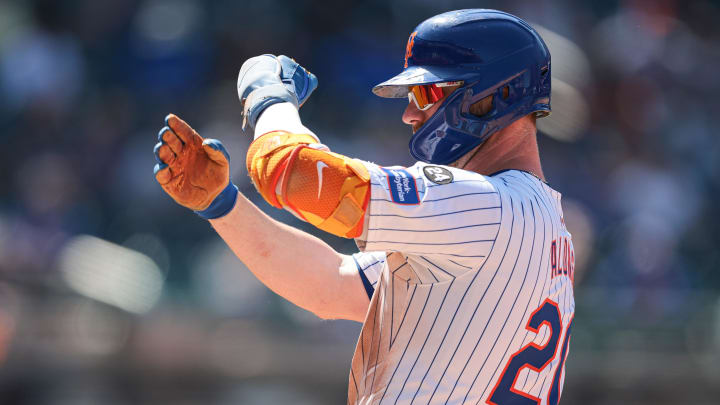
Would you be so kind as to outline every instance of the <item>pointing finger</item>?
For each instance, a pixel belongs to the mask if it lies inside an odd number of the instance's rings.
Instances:
[[[166,124],[172,131],[184,144],[191,145],[198,145],[203,141],[199,134],[183,120],[173,114],[169,114],[165,120]]]

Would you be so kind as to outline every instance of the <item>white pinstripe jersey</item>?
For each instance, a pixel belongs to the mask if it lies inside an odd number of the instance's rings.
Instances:
[[[353,255],[371,300],[353,359],[349,382],[348,404],[557,404],[562,389],[574,304],[572,281],[574,262],[571,237],[564,225],[559,193],[529,173],[511,170],[488,176],[449,167],[418,163],[408,168],[383,168],[365,162],[371,174],[372,185],[368,227],[363,241],[357,241],[364,251]]]

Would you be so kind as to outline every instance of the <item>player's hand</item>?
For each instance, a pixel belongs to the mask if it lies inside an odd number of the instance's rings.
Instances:
[[[284,55],[280,55],[276,57],[281,66],[281,71],[280,76],[283,83],[289,91],[296,95],[300,107],[303,105],[317,87],[318,83],[317,77],[299,64],[293,59]]]
[[[154,153],[158,162],[154,169],[156,179],[161,186],[177,203],[193,210],[204,219],[217,218],[226,214],[234,205],[237,195],[237,188],[230,182],[229,155],[220,141],[212,139],[204,139],[185,122],[173,114],[169,114],[165,120],[166,126],[161,129],[158,135],[159,142],[155,146]]]
[[[249,125],[252,130],[258,118],[264,109],[275,103],[284,102],[289,102],[298,107],[302,106],[307,99],[317,86],[317,77],[305,69],[289,57],[283,55],[277,56],[267,54],[248,59],[242,66],[238,76],[237,88],[244,114],[243,128]]]

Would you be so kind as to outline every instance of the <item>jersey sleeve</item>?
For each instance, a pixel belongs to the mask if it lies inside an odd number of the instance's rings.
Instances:
[[[386,256],[385,252],[360,252],[352,255],[354,261],[364,286],[369,298],[371,299],[386,263]]]
[[[367,251],[399,251],[408,254],[443,256],[449,259],[481,259],[487,256],[499,231],[502,207],[498,190],[488,178],[479,174],[446,166],[430,165],[419,162],[411,167],[381,167],[370,163],[365,164],[370,174],[371,194],[368,210],[369,219],[361,241]]]

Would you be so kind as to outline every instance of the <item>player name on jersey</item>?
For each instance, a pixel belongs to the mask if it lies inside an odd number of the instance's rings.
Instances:
[[[553,240],[551,244],[550,254],[551,260],[551,276],[554,277],[563,275],[569,277],[574,283],[574,276],[575,260],[573,246],[571,240],[566,237],[562,237],[558,240]]]

